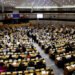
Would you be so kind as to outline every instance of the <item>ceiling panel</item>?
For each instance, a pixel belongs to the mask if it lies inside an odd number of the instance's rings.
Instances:
[[[75,0],[0,0],[0,5],[1,3],[5,6],[9,6],[12,7],[10,6],[15,7],[47,7],[50,6],[48,7],[52,6],[50,7],[55,6],[65,6],[70,5],[75,6]]]

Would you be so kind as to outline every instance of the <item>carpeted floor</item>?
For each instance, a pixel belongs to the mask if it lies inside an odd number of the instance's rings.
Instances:
[[[46,63],[47,68],[48,67],[51,67],[53,70],[55,75],[64,75],[63,69],[59,68],[55,65],[54,61],[49,58],[48,54],[45,54],[43,50],[37,45],[39,44],[37,44],[33,42],[32,42],[34,46],[35,48],[36,46],[36,49],[40,52],[41,56],[45,59]]]

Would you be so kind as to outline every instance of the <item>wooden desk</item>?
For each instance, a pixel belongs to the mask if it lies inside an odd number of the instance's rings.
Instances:
[[[68,66],[65,67],[64,71],[64,75],[72,75],[72,72],[75,71],[75,64]]]

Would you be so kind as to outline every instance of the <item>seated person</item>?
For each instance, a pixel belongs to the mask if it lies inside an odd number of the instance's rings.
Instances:
[[[23,44],[22,46],[22,51],[25,52],[26,50],[25,46]]]
[[[14,71],[14,68],[10,63],[7,70],[11,72]]]
[[[26,70],[26,66],[24,64],[20,63],[17,69],[19,71],[20,71],[23,70],[21,71]]]
[[[36,57],[41,58],[41,56],[39,52]]]
[[[43,62],[42,60],[36,63],[36,69],[45,68],[46,66]]]
[[[0,48],[2,48],[2,45],[0,43]]]
[[[36,64],[32,61],[31,60],[28,64],[28,67],[34,67],[35,65]]]
[[[31,56],[28,52],[27,57],[27,58],[31,58]]]
[[[7,69],[4,63],[0,63],[0,72],[6,72]]]

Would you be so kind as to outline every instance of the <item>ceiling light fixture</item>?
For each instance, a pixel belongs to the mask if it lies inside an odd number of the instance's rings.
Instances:
[[[44,9],[48,8],[46,9],[50,8],[48,9],[55,8],[75,8],[75,5],[67,5],[63,6],[59,6],[61,7],[57,6],[37,6],[33,7],[34,10],[35,9]],[[27,7],[23,7],[25,6],[21,7],[17,6],[14,8],[16,8],[20,9],[18,8],[23,9],[32,9],[32,8],[31,6]]]

